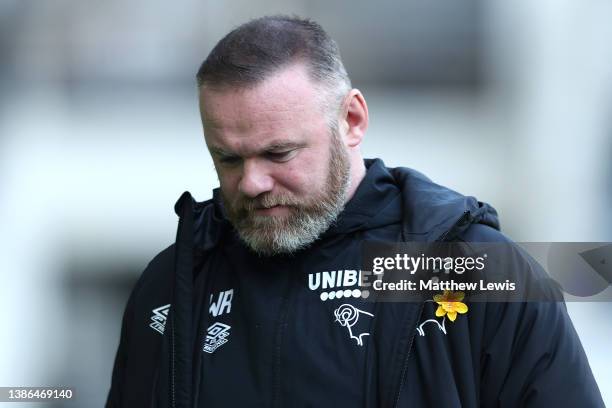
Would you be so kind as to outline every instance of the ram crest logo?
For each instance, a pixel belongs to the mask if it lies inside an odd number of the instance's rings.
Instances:
[[[363,341],[362,337],[369,335],[367,331],[369,328],[369,319],[365,318],[360,320],[360,315],[365,315],[370,317],[374,317],[373,314],[363,311],[349,304],[343,304],[334,311],[334,315],[336,319],[335,322],[338,322],[342,326],[347,327],[351,339],[355,339],[358,346],[363,346]]]

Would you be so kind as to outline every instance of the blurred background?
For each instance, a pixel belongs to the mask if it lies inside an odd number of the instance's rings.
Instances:
[[[339,2],[295,0],[150,2],[146,1],[4,0],[0,4],[0,251],[3,278],[0,293],[3,322],[0,338],[0,386],[60,385],[74,387],[79,402],[53,406],[102,406],[109,386],[123,309],[132,285],[153,255],[174,241],[176,225],[173,203],[187,189],[199,200],[209,199],[217,180],[202,137],[194,75],[213,45],[230,29],[251,18],[267,14],[287,13],[314,18],[337,40],[353,83],[365,93],[372,123],[363,148],[366,157],[382,157],[387,165],[415,167],[437,182],[490,203],[500,212],[503,231],[517,241],[612,241],[612,2],[601,0],[574,1],[562,0],[361,1]],[[612,406],[612,358],[608,347],[612,332],[612,303],[571,303],[567,304],[607,405]]]

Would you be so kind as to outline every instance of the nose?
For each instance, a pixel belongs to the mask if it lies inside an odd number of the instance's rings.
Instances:
[[[243,166],[242,176],[238,187],[240,192],[250,198],[254,198],[263,193],[271,191],[274,185],[273,179],[267,172],[264,164],[260,163],[253,159],[244,161]]]

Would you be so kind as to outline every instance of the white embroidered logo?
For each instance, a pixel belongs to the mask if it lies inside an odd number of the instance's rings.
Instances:
[[[322,301],[345,298],[367,298],[369,295],[369,291],[360,289],[360,284],[362,277],[362,271],[352,270],[339,270],[335,271],[328,271],[312,273],[308,274],[308,286],[310,290],[315,291],[320,289],[321,291],[319,296]]]
[[[362,337],[371,334],[365,331],[369,328],[369,321],[363,322],[368,319],[362,319],[358,327],[354,328],[359,322],[360,313],[374,318],[373,314],[360,310],[349,304],[343,304],[334,311],[334,315],[336,319],[335,322],[338,322],[342,326],[347,327],[350,338],[355,339],[359,346],[363,346],[363,341]]]
[[[230,333],[231,326],[218,322],[216,322],[207,328],[207,334],[204,342],[203,351],[208,353],[212,353],[218,348],[229,341],[227,338]]]
[[[213,294],[210,295],[210,300],[209,313],[216,317],[222,314],[231,312],[232,301],[234,292],[232,288],[218,293],[216,302],[213,302]]]
[[[445,323],[446,317],[441,318],[443,319],[441,324],[437,319],[433,318],[427,319],[421,322],[416,329],[419,335],[421,336],[425,336],[426,334],[424,328],[424,327],[427,323],[431,323],[437,325],[438,329],[445,335],[447,334],[445,326]],[[427,300],[424,302],[434,302],[431,300]]]
[[[166,323],[171,304],[167,304],[152,310],[153,315],[151,317],[151,322],[149,327],[163,335],[165,328]]]

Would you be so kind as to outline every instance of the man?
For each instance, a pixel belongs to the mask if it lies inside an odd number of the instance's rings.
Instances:
[[[176,243],[153,259],[136,285],[127,306],[107,406],[139,407],[246,406],[555,406],[604,406],[585,356],[562,303],[473,304],[464,316],[465,308],[436,310],[431,303],[414,302],[392,303],[368,301],[358,283],[362,242],[440,241],[509,242],[501,233],[494,208],[435,184],[419,173],[408,169],[387,169],[380,160],[363,160],[359,148],[368,127],[368,109],[362,93],[352,87],[335,44],[317,23],[296,18],[266,17],[239,26],[219,42],[198,70],[200,106],[206,142],[221,184],[211,200],[197,204],[186,192],[175,206],[180,219]],[[441,311],[453,322],[451,327],[426,333],[421,323]]]

